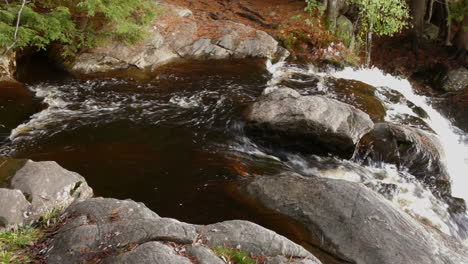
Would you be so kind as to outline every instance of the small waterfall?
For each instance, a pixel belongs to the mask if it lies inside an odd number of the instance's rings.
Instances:
[[[412,102],[426,111],[429,116],[425,120],[430,127],[437,135],[443,146],[446,157],[447,167],[452,180],[452,192],[453,196],[462,198],[468,201],[468,192],[466,188],[468,184],[468,135],[464,135],[460,129],[452,125],[450,121],[433,108],[430,104],[430,99],[420,95],[415,94],[408,80],[398,78],[388,74],[385,74],[380,70],[376,68],[355,70],[351,68],[347,68],[343,70],[333,73],[334,77],[338,78],[358,80],[376,87],[388,87],[401,93],[408,100]],[[400,113],[402,114],[407,113],[407,107],[400,105],[394,105],[394,115]],[[388,121],[393,121],[391,115]]]
[[[376,96],[386,108],[385,121],[399,123],[398,116],[403,115],[418,117],[414,110],[407,105],[408,101],[425,111],[427,115],[423,120],[437,136],[441,142],[446,156],[446,164],[452,183],[453,196],[462,198],[468,201],[468,192],[466,188],[468,184],[468,136],[455,126],[431,106],[428,98],[416,94],[408,80],[385,74],[377,68],[361,69],[346,68],[342,70],[333,72],[319,72],[312,66],[292,65],[285,62],[281,62],[274,64],[267,62],[267,68],[272,75],[272,79],[268,82],[270,88],[286,86],[284,80],[291,80],[297,83],[303,82],[293,76],[297,74],[315,76],[319,80],[313,87],[301,86],[301,94],[315,94],[320,93],[333,98],[332,92],[327,89],[326,78],[337,78],[360,81],[370,85],[376,87]],[[455,219],[448,213],[447,204],[434,196],[432,192],[404,169],[397,169],[395,165],[378,162],[365,167],[347,160],[343,160],[333,157],[303,156],[290,153],[287,157],[286,163],[295,170],[307,175],[320,175],[324,177],[360,182],[379,192],[401,209],[423,221],[429,221],[431,225],[448,234],[458,237],[462,240],[466,239],[467,215],[458,215],[462,220]],[[390,90],[402,95],[404,102],[393,103],[385,97],[385,92]],[[394,185],[399,187],[400,192],[392,193]]]

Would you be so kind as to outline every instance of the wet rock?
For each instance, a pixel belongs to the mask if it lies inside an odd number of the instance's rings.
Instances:
[[[29,224],[38,219],[43,215],[55,209],[60,210],[65,208],[75,201],[91,197],[93,193],[91,188],[87,184],[84,178],[78,174],[64,169],[54,162],[34,162],[30,160],[18,160],[1,158],[0,162],[6,166],[0,166],[0,178],[5,179],[4,187],[10,188],[10,192],[4,191],[6,193],[10,193],[8,199],[13,199],[12,192],[21,194],[16,201],[11,200],[21,212],[17,211],[9,213],[9,210],[0,210],[0,218],[7,219],[17,219],[11,223],[20,224]],[[23,217],[21,218],[17,217],[20,213]]]
[[[191,225],[172,219],[160,217],[142,204],[127,200],[122,200],[99,198],[95,198],[79,202],[69,207],[65,213],[70,216],[54,238],[50,250],[47,255],[48,263],[55,264],[80,263],[92,259],[102,260],[102,263],[192,263],[188,257],[194,258],[203,263],[223,263],[209,248],[222,247],[240,249],[252,255],[261,254],[266,257],[272,257],[278,254],[304,261],[298,263],[320,263],[314,256],[298,245],[279,235],[262,227],[246,221],[229,221],[206,226]]]
[[[359,150],[360,158],[369,161],[383,161],[389,163],[395,164],[401,168],[407,168],[411,174],[415,176],[431,187],[435,187],[439,194],[446,195],[450,194],[450,181],[445,164],[445,155],[441,144],[436,137],[420,129],[388,123],[378,123],[371,132],[363,137],[360,143]]]
[[[274,140],[274,136],[279,135],[277,142],[281,143],[285,139],[292,138],[291,142],[297,142],[299,148],[304,147],[302,150],[307,151],[310,146],[315,151],[319,148],[328,151],[340,153],[349,153],[353,151],[355,145],[363,135],[370,131],[373,127],[373,123],[367,114],[350,105],[331,99],[321,96],[302,96],[294,90],[287,88],[267,88],[254,104],[249,106],[246,112],[246,119],[249,121],[248,128],[253,131],[260,130],[267,130],[265,134]]]
[[[18,225],[23,223],[26,217],[24,213],[28,211],[30,204],[25,198],[21,191],[17,190],[9,190],[11,189],[0,188],[0,199],[1,203],[0,210],[0,228],[10,228]]]
[[[228,21],[201,21],[194,19],[190,10],[184,9],[164,3],[162,15],[157,17],[152,25],[148,26],[149,36],[143,42],[132,46],[127,46],[121,43],[110,43],[90,50],[78,56],[74,64],[70,66],[71,71],[78,74],[88,74],[132,68],[145,69],[153,69],[176,59],[215,59],[257,57],[274,59],[279,56],[288,56],[273,38],[266,33],[241,24]]]
[[[333,78],[329,78],[327,81],[327,86],[329,90],[333,93],[336,99],[343,102],[351,105],[361,110],[369,115],[371,119],[375,122],[383,122],[386,114],[385,109],[381,102],[376,95],[376,88],[362,82],[354,80],[339,79]]]
[[[291,221],[284,224],[293,225],[299,239],[310,245],[321,249],[341,260],[351,263],[365,263],[372,264],[401,263],[424,264],[428,263],[441,264],[455,263],[459,264],[467,263],[468,259],[466,248],[425,227],[408,215],[400,211],[383,197],[361,184],[339,180],[316,177],[306,177],[293,173],[288,173],[277,176],[269,176],[257,177],[245,186],[240,187],[240,192],[250,198],[251,202],[275,213],[288,217]]]
[[[4,55],[0,54],[0,82],[5,81],[14,81],[14,75],[16,67],[16,58],[15,60],[16,54],[13,52],[9,52],[8,54]]]
[[[467,88],[468,86],[468,70],[464,67],[459,67],[459,68],[448,70],[448,71],[442,78],[440,82],[440,89],[449,92],[459,91]]]

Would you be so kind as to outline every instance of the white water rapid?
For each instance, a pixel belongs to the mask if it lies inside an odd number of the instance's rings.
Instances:
[[[399,123],[398,116],[405,115],[419,117],[408,105],[408,101],[425,111],[428,116],[422,119],[441,141],[446,157],[447,168],[452,181],[452,193],[454,197],[458,197],[468,201],[468,136],[455,126],[450,121],[431,106],[429,98],[416,94],[408,80],[389,75],[376,68],[364,69],[355,69],[348,67],[340,71],[324,72],[318,72],[313,65],[296,65],[283,62],[273,64],[267,61],[267,68],[272,75],[272,79],[268,82],[269,87],[276,87],[289,86],[283,81],[291,81],[302,84],[301,94],[307,94],[311,91],[333,97],[332,93],[327,87],[325,79],[331,77],[359,81],[376,87],[376,97],[380,100],[386,111],[385,121]],[[466,241],[466,229],[468,223],[460,223],[452,218],[448,212],[446,203],[435,197],[427,187],[423,186],[415,177],[404,170],[398,170],[396,166],[379,162],[369,166],[363,167],[350,161],[313,156],[305,158],[299,155],[290,155],[287,162],[291,167],[305,174],[341,179],[356,182],[361,182],[379,192],[391,185],[397,185],[399,190],[394,197],[389,198],[397,207],[419,219],[430,222],[433,226],[446,233]],[[387,99],[384,94],[389,91],[396,92],[404,97],[403,102],[395,103]],[[307,75],[319,80],[313,87],[307,88]],[[333,169],[321,167],[321,164],[329,164],[331,163],[337,164]],[[463,218],[468,219],[465,214]]]

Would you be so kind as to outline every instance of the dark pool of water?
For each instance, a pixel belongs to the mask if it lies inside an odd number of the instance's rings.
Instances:
[[[255,219],[226,189],[226,185],[244,180],[248,173],[267,173],[273,171],[271,163],[244,153],[248,147],[242,129],[242,113],[246,105],[257,97],[264,88],[269,77],[264,66],[264,61],[247,60],[181,63],[164,67],[143,82],[129,79],[114,79],[109,77],[91,80],[66,79],[44,82],[36,80],[29,83],[29,87],[38,94],[46,95],[46,101],[50,99],[48,112],[43,112],[44,118],[34,117],[9,145],[9,154],[14,157],[38,160],[54,160],[64,167],[82,174],[94,189],[97,195],[122,199],[129,198],[142,202],[162,216],[173,217],[183,221],[204,224],[230,219]]]

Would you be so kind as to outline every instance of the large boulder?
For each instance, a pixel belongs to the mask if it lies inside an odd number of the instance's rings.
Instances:
[[[446,195],[450,195],[450,180],[445,163],[445,154],[441,144],[437,138],[433,135],[420,129],[406,126],[389,123],[378,123],[371,132],[365,135],[360,142],[358,152],[360,158],[368,162],[382,161],[388,163],[395,164],[400,168],[408,169],[410,173],[420,179],[430,187],[435,187],[439,194]]]
[[[2,197],[2,207],[0,214],[4,227],[11,227],[21,224],[29,224],[37,220],[42,216],[54,210],[61,210],[65,208],[75,201],[90,198],[93,194],[92,190],[87,184],[84,178],[78,174],[64,169],[54,162],[36,162],[29,160],[15,160],[0,158],[0,162],[5,166],[0,166],[0,182],[3,182],[1,186],[0,197]]]
[[[272,135],[280,134],[279,141],[287,137],[294,138],[299,146],[305,146],[306,150],[310,147],[315,151],[322,149],[328,151],[350,153],[353,151],[355,144],[359,141],[361,137],[372,129],[374,124],[366,113],[350,105],[331,99],[321,96],[301,96],[297,91],[287,88],[267,88],[257,101],[250,105],[246,112],[246,119],[249,121],[248,128],[252,130],[268,130],[265,134]]]
[[[210,249],[215,248],[224,248],[242,250],[253,257],[272,258],[278,256],[294,259],[299,263],[320,263],[313,255],[300,246],[277,234],[258,225],[245,221],[230,221],[204,226],[193,225],[177,221],[173,219],[160,217],[142,204],[129,200],[122,200],[99,198],[94,198],[71,205],[66,211],[67,219],[54,238],[47,256],[48,263],[55,264],[81,263],[92,260],[102,263],[191,263],[190,257],[198,263],[225,263]],[[287,263],[275,260],[264,263]]]
[[[215,59],[255,57],[274,59],[278,56],[287,56],[287,51],[280,47],[275,39],[266,33],[241,24],[228,21],[202,21],[194,18],[191,11],[167,4],[163,4],[161,13],[148,28],[149,33],[147,39],[137,45],[131,46],[116,42],[96,47],[78,56],[75,62],[71,67],[72,72],[80,74],[89,74],[130,68],[147,69],[153,69],[176,59]]]
[[[424,31],[423,34],[426,39],[432,41],[437,40],[437,39],[439,35],[439,31],[440,31],[439,27],[431,23],[425,23],[424,27]]]
[[[292,226],[292,230],[299,239],[312,248],[318,248],[346,263],[387,264],[401,263],[424,264],[428,263],[439,264],[457,264],[468,263],[467,249],[461,245],[421,224],[405,213],[399,210],[382,196],[369,189],[362,184],[340,180],[316,177],[306,177],[293,173],[289,173],[276,176],[260,176],[255,178],[245,186],[239,187],[239,192],[251,199],[247,202],[263,207],[268,213],[279,214],[288,218],[284,226]]]
[[[4,188],[0,188],[0,199],[1,203],[0,212],[0,228],[8,228],[22,224],[25,222],[25,212],[27,212],[30,205],[23,194],[20,190],[13,190]]]
[[[468,69],[464,67],[461,67],[457,68],[448,70],[446,74],[442,77],[440,81],[439,88],[443,90],[444,91],[451,92],[460,91],[467,88],[468,86]]]

